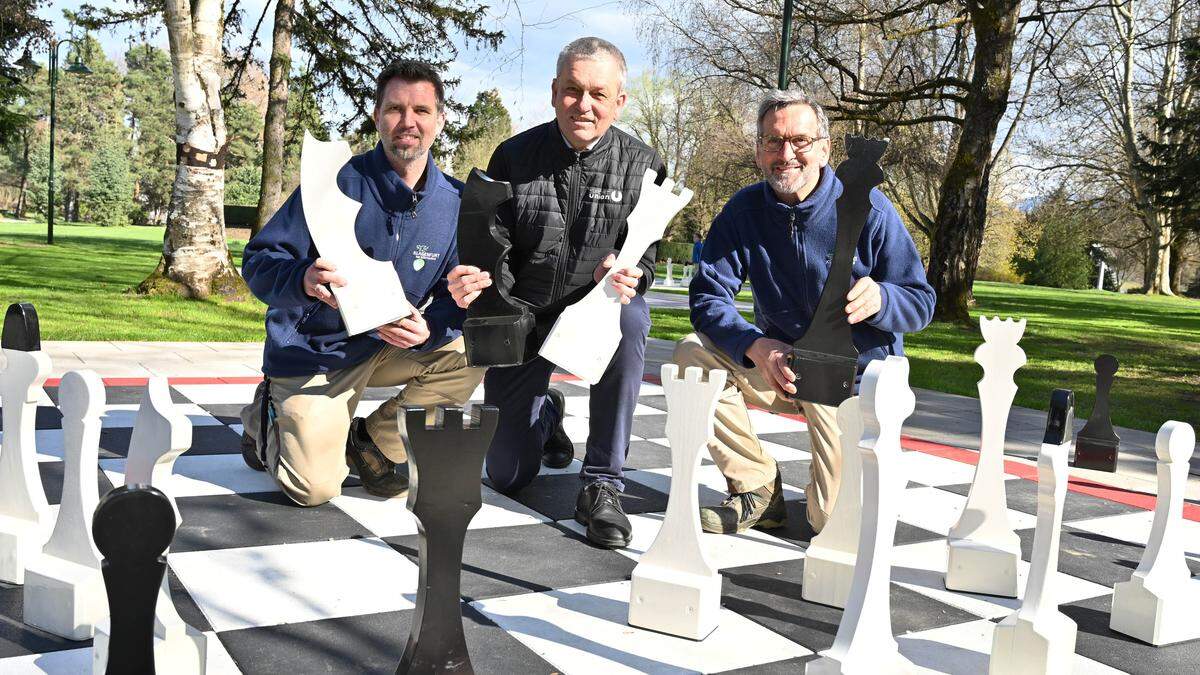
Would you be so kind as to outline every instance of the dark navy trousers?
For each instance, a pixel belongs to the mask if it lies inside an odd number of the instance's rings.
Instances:
[[[544,446],[563,415],[546,397],[554,364],[540,356],[520,366],[488,369],[484,378],[485,403],[499,407],[499,422],[486,459],[487,475],[493,488],[503,493],[514,493],[529,484],[539,473]],[[610,481],[623,491],[623,465],[628,452],[633,417],[644,369],[645,348],[650,326],[649,310],[644,298],[638,295],[620,309],[621,340],[612,360],[600,380],[590,391],[589,432],[580,478],[587,482],[598,480]]]

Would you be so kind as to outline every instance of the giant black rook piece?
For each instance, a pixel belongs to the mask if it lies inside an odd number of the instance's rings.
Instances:
[[[870,191],[884,180],[884,174],[878,163],[888,145],[888,140],[846,136],[847,158],[835,171],[843,186],[843,192],[837,202],[838,227],[832,264],[816,310],[803,336],[793,344],[791,367],[796,376],[797,399],[835,407],[851,396],[857,370],[858,351],[852,341],[851,327],[845,314],[846,297],[851,287],[852,264],[860,237],[870,210]]]
[[[134,485],[113,489],[100,500],[95,510],[92,527],[95,544],[104,557],[101,564],[111,616],[106,673],[128,675],[151,675],[155,674],[154,653],[154,631],[156,603],[166,566],[165,551],[173,538],[176,526],[174,509],[165,494],[148,485]]]
[[[491,274],[493,284],[482,291],[469,307],[463,329],[468,365],[476,367],[518,365],[524,362],[526,341],[534,326],[534,319],[529,308],[512,301],[500,271],[511,244],[496,225],[497,208],[512,197],[511,184],[493,180],[477,169],[472,169],[462,195],[458,225],[458,251],[461,264],[475,266]]]
[[[29,303],[14,303],[8,307],[3,324],[3,332],[0,338],[0,348],[29,352],[40,351],[40,332],[38,319],[34,306]]]
[[[1119,364],[1115,357],[1106,354],[1098,357],[1094,364],[1097,376],[1096,397],[1092,413],[1088,421],[1077,435],[1074,461],[1071,464],[1075,467],[1116,473],[1120,439],[1115,432],[1111,423],[1109,402],[1110,393]]]
[[[478,420],[464,429],[462,408],[439,406],[440,424],[430,428],[425,423],[426,411],[421,407],[406,407],[401,419],[401,432],[409,458],[411,486],[406,505],[417,519],[419,535],[419,584],[410,635],[397,673],[473,673],[462,625],[460,589],[463,548],[468,524],[482,505],[480,479],[483,462],[498,421],[498,407],[478,406]]]
[[[1042,443],[1049,445],[1061,445],[1069,439],[1073,429],[1074,407],[1074,395],[1072,390],[1064,389],[1053,389],[1051,396],[1051,402],[1047,417],[1047,422]]]

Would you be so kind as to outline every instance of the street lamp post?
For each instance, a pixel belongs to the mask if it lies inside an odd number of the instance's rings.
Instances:
[[[46,244],[54,244],[54,133],[55,113],[59,111],[57,98],[59,81],[59,48],[67,44],[74,44],[77,48],[80,44],[70,38],[66,40],[57,40],[50,36],[50,175],[47,200],[49,207],[46,216]],[[90,74],[92,70],[77,58],[67,65],[67,72],[81,74]],[[36,66],[26,50],[24,58],[17,63],[27,68]]]

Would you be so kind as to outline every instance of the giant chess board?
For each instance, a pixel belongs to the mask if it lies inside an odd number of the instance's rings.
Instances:
[[[804,492],[810,458],[804,420],[751,410],[755,430],[782,468],[790,521],[785,529],[728,536],[702,535],[706,555],[724,576],[719,628],[701,643],[627,626],[629,578],[640,554],[648,549],[664,516],[671,472],[665,431],[666,401],[658,384],[644,382],[633,427],[623,502],[635,529],[629,549],[611,552],[588,545],[572,518],[589,409],[588,388],[563,380],[555,383],[567,396],[566,431],[576,443],[576,461],[565,470],[547,471],[512,499],[483,488],[483,505],[467,533],[462,582],[464,625],[476,672],[500,673],[586,673],[795,672],[833,643],[842,611],[801,600],[805,551],[812,534],[804,530]],[[418,581],[416,523],[401,498],[385,500],[370,496],[351,478],[335,501],[310,510],[291,506],[266,475],[247,468],[240,455],[240,409],[251,397],[255,384],[172,380],[172,397],[193,424],[193,447],[175,462],[175,474],[162,488],[176,498],[183,519],[168,558],[171,593],[179,613],[188,623],[208,633],[210,673],[394,673],[408,636]],[[946,591],[947,533],[962,513],[972,478],[975,452],[906,439],[903,458],[910,481],[901,498],[891,576],[892,625],[902,653],[921,668],[950,673],[985,673],[995,624],[1018,607],[1020,600]],[[1108,629],[1112,587],[1136,569],[1151,528],[1153,499],[1075,482],[1066,498],[1060,558],[1062,611],[1079,625],[1075,672],[1194,673],[1200,666],[1200,640],[1155,648]],[[90,641],[71,642],[30,627],[22,622],[22,588],[0,583],[0,673],[90,673]],[[97,479],[102,494],[122,481],[141,388],[109,380]],[[47,386],[39,401],[36,438],[41,479],[51,505],[61,500],[63,438],[57,386]],[[1022,540],[1020,584],[1024,585],[1033,542],[1037,497],[1036,468],[1008,461],[1005,473],[1010,522]],[[1200,574],[1200,504],[1185,504],[1185,546],[1192,575]],[[716,467],[706,459],[699,472],[701,504],[720,503],[726,486]],[[356,414],[366,415],[397,390],[370,389]]]

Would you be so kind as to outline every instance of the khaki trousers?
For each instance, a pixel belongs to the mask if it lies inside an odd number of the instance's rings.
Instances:
[[[777,472],[776,462],[762,447],[752,428],[746,403],[774,412],[795,414],[802,410],[808,421],[812,450],[810,481],[805,489],[807,500],[807,516],[813,529],[819,532],[827,521],[839,488],[841,465],[840,432],[837,424],[835,407],[791,400],[777,394],[756,368],[747,368],[737,363],[702,335],[693,332],[677,343],[672,360],[682,371],[688,366],[699,366],[705,370],[722,369],[728,372],[726,387],[716,407],[714,436],[709,443],[710,454],[727,481],[731,492],[748,492],[773,482]]]
[[[320,505],[339,495],[342,482],[348,473],[345,457],[348,429],[354,412],[367,387],[406,385],[402,391],[365,418],[366,430],[383,454],[398,464],[408,460],[399,431],[398,416],[404,406],[426,406],[428,422],[432,423],[437,405],[463,405],[483,378],[484,369],[467,367],[462,337],[434,350],[422,353],[386,345],[366,362],[348,368],[309,376],[268,378],[275,423],[269,426],[265,454],[267,469],[286,496],[302,506]],[[262,447],[260,410],[263,386],[259,387],[253,402],[241,411],[245,431]]]

